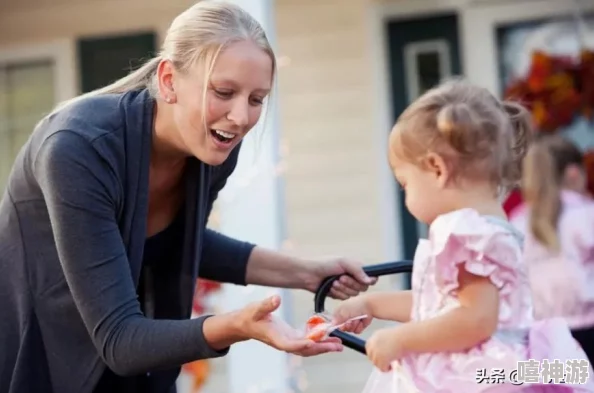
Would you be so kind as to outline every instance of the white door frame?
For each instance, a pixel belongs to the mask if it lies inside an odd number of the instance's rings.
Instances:
[[[390,72],[388,68],[389,50],[385,28],[388,21],[434,15],[447,12],[458,12],[459,18],[460,59],[463,71],[468,79],[487,88],[499,96],[499,71],[498,67],[495,28],[502,24],[556,17],[564,15],[571,16],[574,10],[572,2],[553,0],[518,0],[511,2],[504,0],[417,0],[413,1],[393,0],[390,4],[372,5],[368,8],[368,21],[370,56],[370,67],[373,77],[374,127],[379,171],[381,178],[378,191],[379,196],[383,230],[383,249],[386,260],[396,260],[402,258],[403,245],[400,222],[401,218],[398,210],[399,198],[392,174],[387,162],[387,140],[389,131],[393,125],[392,112],[393,100],[390,90]],[[581,4],[585,11],[594,11],[594,4],[582,0]]]
[[[387,161],[387,143],[389,131],[392,127],[394,122],[392,115],[393,99],[390,89],[391,74],[388,67],[389,51],[387,37],[385,30],[388,21],[446,12],[456,11],[460,7],[455,5],[461,1],[425,0],[416,0],[414,1],[395,1],[391,4],[376,5],[369,8],[369,45],[371,49],[370,61],[374,78],[373,89],[375,137],[378,161],[377,165],[381,176],[378,193],[380,199],[379,204],[381,212],[383,231],[383,249],[386,260],[398,260],[403,258],[403,248],[400,211],[397,207],[400,203],[400,198],[394,183],[394,177]]]
[[[79,93],[77,73],[76,47],[74,40],[60,40],[52,42],[28,45],[6,46],[0,47],[0,65],[33,61],[51,60],[54,65],[55,103],[57,103],[74,97]]]

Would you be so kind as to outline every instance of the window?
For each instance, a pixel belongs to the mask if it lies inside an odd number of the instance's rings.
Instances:
[[[420,41],[407,44],[404,49],[404,53],[406,80],[406,88],[409,104],[428,90],[437,85],[443,80],[452,76],[450,53],[450,47],[447,40],[443,39]],[[417,221],[417,232],[420,238],[426,237],[428,229],[427,225]]]
[[[127,75],[131,70],[135,69],[147,60],[153,57],[156,46],[156,34],[152,32],[146,33],[84,38],[78,41],[78,59],[80,66],[81,88],[82,92],[86,92],[103,87]]]
[[[15,158],[37,123],[43,115],[50,111],[55,103],[54,64],[52,60],[42,60],[38,61],[29,61],[0,63],[0,189],[3,190]]]
[[[447,41],[440,39],[438,40],[424,41],[407,44],[404,49],[405,67],[407,82],[406,90],[407,90],[409,103],[413,101],[429,89],[437,85],[444,79],[452,76],[451,68],[450,49]]]

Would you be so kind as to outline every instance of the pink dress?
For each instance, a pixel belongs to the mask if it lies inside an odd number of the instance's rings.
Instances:
[[[553,253],[538,243],[533,237],[529,228],[529,209],[524,205],[515,214],[511,222],[518,230],[525,234],[524,257],[532,290],[536,319],[556,317],[563,317],[572,329],[590,328],[594,326],[594,200],[571,191],[563,191],[561,195],[562,211],[558,224],[558,231],[561,253]]]
[[[413,296],[412,321],[431,319],[460,306],[456,296],[458,267],[462,267],[476,275],[487,277],[500,289],[499,327],[496,333],[488,340],[464,352],[410,354],[392,365],[393,371],[384,374],[375,368],[364,389],[364,393],[470,393],[483,392],[496,393],[519,392],[594,392],[594,384],[589,377],[594,373],[587,363],[587,382],[582,384],[517,384],[518,375],[514,375],[513,370],[518,370],[518,362],[533,359],[538,361],[559,359],[564,365],[567,360],[588,360],[581,348],[573,338],[565,322],[559,319],[537,322],[533,320],[532,302],[528,278],[522,262],[522,235],[503,219],[481,216],[473,209],[462,209],[438,217],[432,224],[429,231],[429,239],[420,240],[415,254],[412,284]],[[488,381],[483,381],[478,376],[484,368]],[[498,368],[502,373],[504,381],[498,377]]]

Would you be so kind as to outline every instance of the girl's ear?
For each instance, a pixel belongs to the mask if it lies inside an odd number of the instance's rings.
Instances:
[[[440,188],[444,188],[449,180],[450,176],[450,172],[443,158],[439,155],[435,153],[428,153],[425,158],[425,163],[427,170],[431,172],[434,176]]]

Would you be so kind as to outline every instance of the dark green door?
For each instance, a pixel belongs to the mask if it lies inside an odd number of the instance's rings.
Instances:
[[[81,92],[87,92],[105,86],[126,75],[154,55],[156,38],[154,32],[128,35],[103,37],[97,37],[82,39],[78,42],[78,51],[81,74]]]
[[[392,114],[395,121],[409,103],[425,91],[437,84],[443,79],[461,73],[458,30],[458,19],[457,14],[449,14],[413,19],[388,21],[386,28],[389,46],[389,65],[391,73],[391,92],[393,100]],[[424,236],[427,228],[417,221],[407,210],[404,203],[404,193],[398,186],[399,200],[398,212],[401,218],[400,224],[403,236],[403,258],[412,260],[419,237]]]

